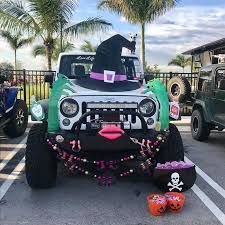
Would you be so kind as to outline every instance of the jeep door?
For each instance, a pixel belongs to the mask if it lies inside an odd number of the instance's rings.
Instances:
[[[223,125],[221,126],[225,127],[225,88],[223,87],[222,87],[221,83],[224,82],[225,78],[225,67],[220,67],[222,68],[218,68],[215,72],[215,82],[212,99],[213,109],[213,117],[215,122],[219,124],[217,125]]]
[[[205,67],[207,68],[203,68],[200,72],[198,82],[198,87],[196,93],[196,100],[203,108],[204,116],[208,123],[209,122],[210,122],[212,118],[212,112],[213,108],[211,103],[212,99],[211,100],[212,92],[212,83],[213,78],[212,73],[212,68],[210,67]]]

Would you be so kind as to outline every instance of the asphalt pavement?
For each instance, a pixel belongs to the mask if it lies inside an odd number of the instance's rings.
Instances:
[[[168,212],[162,217],[154,217],[148,213],[146,197],[151,193],[161,193],[149,180],[132,180],[128,179],[117,182],[114,186],[104,187],[98,185],[95,180],[80,176],[74,177],[59,171],[56,187],[48,190],[31,190],[26,182],[24,174],[24,155],[26,139],[26,134],[22,137],[15,139],[9,139],[0,133],[0,225],[18,225],[22,224],[37,225],[135,225],[159,225],[164,224],[181,225],[225,225],[225,133],[214,132],[208,141],[203,143],[192,140],[189,127],[180,127],[184,143],[185,149],[186,161],[190,160],[196,164],[198,174],[196,183],[191,190],[184,193],[186,197],[185,205],[182,212],[176,214]]]

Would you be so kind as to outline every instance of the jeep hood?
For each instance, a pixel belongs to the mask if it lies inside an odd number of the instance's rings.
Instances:
[[[127,92],[136,91],[140,89],[141,89],[141,85],[139,81],[135,80],[131,81],[131,80],[120,81],[116,81],[112,83],[101,81],[103,80],[97,80],[89,78],[81,78],[83,79],[71,80],[70,80],[72,85],[74,88],[76,92],[89,92],[93,93],[98,92],[111,92],[109,93],[117,92],[121,93],[122,92]]]
[[[135,96],[139,95],[142,96],[148,96],[144,94],[143,95],[144,88],[143,86],[139,86],[139,88],[137,89],[126,91],[124,91],[118,88],[113,91],[107,91],[107,89],[96,90],[92,90],[88,88],[80,86],[75,83],[72,84],[73,88],[76,94],[77,95],[88,96],[92,95],[93,96],[106,96],[104,95],[111,96],[119,95],[122,96],[128,96],[128,95],[132,96],[136,95]]]

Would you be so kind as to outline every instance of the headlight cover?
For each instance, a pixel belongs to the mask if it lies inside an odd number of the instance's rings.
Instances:
[[[154,102],[150,99],[145,99],[141,101],[139,105],[139,112],[145,117],[150,117],[154,115],[156,111],[156,106]]]
[[[60,111],[63,115],[63,116],[71,118],[72,117],[76,116],[78,114],[79,110],[79,106],[77,102],[73,99],[67,99],[63,100],[63,101],[60,106]]]

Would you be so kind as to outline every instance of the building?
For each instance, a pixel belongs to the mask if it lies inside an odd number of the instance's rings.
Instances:
[[[191,55],[192,57],[192,72],[195,71],[197,71],[203,66],[214,64],[218,64],[225,63],[225,38],[212,42],[187,51],[182,54],[187,55]]]

